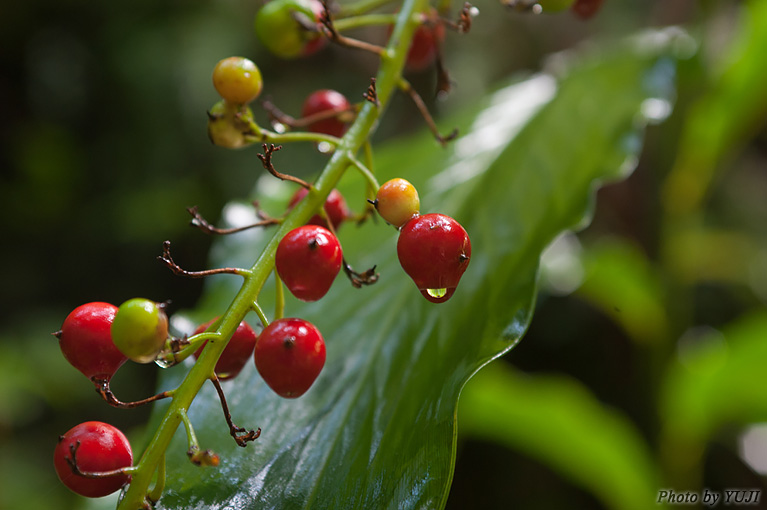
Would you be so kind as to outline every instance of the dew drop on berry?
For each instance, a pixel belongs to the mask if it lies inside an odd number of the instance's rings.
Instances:
[[[439,299],[445,296],[447,292],[447,288],[442,288],[440,289],[426,289],[426,293],[430,296],[434,298]]]

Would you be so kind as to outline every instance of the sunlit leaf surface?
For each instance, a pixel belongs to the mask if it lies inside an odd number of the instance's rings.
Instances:
[[[307,305],[288,297],[287,316],[301,316],[315,323],[327,339],[327,365],[312,389],[298,400],[284,400],[270,392],[251,365],[235,381],[223,384],[237,425],[263,428],[262,437],[242,450],[229,437],[213,387],[206,387],[188,412],[203,446],[223,455],[219,468],[199,469],[187,462],[184,432],[179,431],[168,457],[168,480],[162,508],[441,509],[447,497],[454,463],[457,401],[462,386],[480,366],[512,348],[524,333],[531,316],[539,254],[560,231],[586,224],[594,189],[603,181],[624,176],[634,167],[646,122],[669,110],[677,50],[686,38],[676,32],[653,32],[624,45],[615,45],[609,54],[559,56],[551,61],[551,71],[505,85],[461,116],[440,123],[460,128],[462,136],[446,149],[440,149],[426,133],[377,148],[376,169],[381,181],[398,175],[411,180],[422,193],[422,212],[441,212],[454,216],[471,234],[472,262],[453,298],[441,306],[426,302],[400,268],[395,254],[396,230],[381,223],[342,227],[340,235],[346,257],[358,270],[377,264],[382,279],[374,287],[355,290],[340,276],[326,298]],[[213,249],[213,265],[250,265],[269,234],[254,232],[224,239]],[[212,279],[200,308],[188,316],[200,321],[222,312],[236,285],[235,277]],[[263,179],[258,193],[266,209],[278,214],[293,189]],[[341,186],[349,197],[359,196],[361,179],[351,171]],[[162,388],[177,385],[185,370],[169,369],[161,383]],[[235,203],[224,214],[233,221],[251,214]],[[270,312],[273,290],[269,284],[259,302]],[[362,198],[351,201],[359,210]]]

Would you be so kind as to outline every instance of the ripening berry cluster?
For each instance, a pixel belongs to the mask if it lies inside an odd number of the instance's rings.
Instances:
[[[93,302],[79,306],[67,316],[60,331],[56,333],[62,352],[67,360],[94,383],[99,392],[109,392],[109,383],[116,372],[128,359],[141,363],[154,362],[168,341],[168,319],[163,305],[146,299],[138,298],[124,302],[119,308],[109,303]],[[325,343],[317,328],[305,320],[293,318],[274,320],[258,335],[246,321],[240,323],[215,365],[216,376],[221,380],[234,378],[240,373],[249,359],[255,359],[255,365],[269,387],[282,397],[295,398],[306,392],[319,374],[325,362]],[[130,445],[122,432],[111,425],[98,422],[84,422],[61,436],[54,453],[54,464],[60,480],[74,492],[87,497],[101,497],[116,491],[129,481],[132,456]],[[217,325],[218,317],[198,327],[194,334],[204,333]],[[198,358],[206,343],[206,339],[193,354]]]

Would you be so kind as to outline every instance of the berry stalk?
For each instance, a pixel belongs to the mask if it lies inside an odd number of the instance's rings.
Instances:
[[[209,339],[208,344],[175,392],[172,400],[156,432],[138,463],[127,491],[118,506],[118,510],[135,510],[148,507],[146,499],[154,473],[161,469],[165,453],[177,428],[182,422],[181,418],[189,408],[205,381],[214,377],[214,368],[227,343],[256,300],[269,274],[274,270],[276,250],[280,240],[291,230],[307,222],[320,208],[347,168],[352,165],[356,154],[372,134],[375,124],[385,108],[400,79],[409,47],[415,31],[419,24],[417,13],[426,11],[428,4],[427,0],[405,0],[400,11],[389,41],[381,57],[381,63],[376,78],[376,101],[366,101],[356,119],[338,145],[335,152],[317,180],[309,194],[288,214],[248,273],[243,275],[245,281],[227,310],[222,316],[215,337]]]

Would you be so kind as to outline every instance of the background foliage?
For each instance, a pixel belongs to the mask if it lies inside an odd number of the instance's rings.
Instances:
[[[608,46],[620,34],[651,26],[682,23],[699,42],[699,51],[677,69],[675,111],[666,122],[650,128],[635,172],[624,182],[600,190],[592,226],[577,237],[564,237],[544,258],[536,315],[518,349],[471,380],[461,399],[456,473],[447,508],[558,508],[625,508],[633,497],[667,486],[687,489],[764,486],[764,477],[744,459],[758,450],[747,439],[759,436],[751,425],[765,420],[764,391],[766,267],[765,76],[759,53],[765,46],[767,16],[763,2],[609,2],[596,20],[583,24],[566,14],[555,17],[522,17],[487,2],[470,35],[448,40],[448,64],[458,85],[448,101],[431,105],[444,120],[495,89],[510,74],[558,64],[545,56],[583,41]],[[205,139],[204,112],[216,98],[208,79],[212,63],[229,54],[245,53],[260,63],[274,100],[292,112],[316,84],[305,78],[325,68],[322,85],[354,95],[365,87],[376,63],[359,54],[335,50],[299,65],[277,62],[257,47],[249,27],[256,5],[234,2],[96,4],[28,2],[0,17],[0,50],[5,68],[0,87],[7,102],[2,132],[0,199],[7,218],[2,256],[4,321],[0,333],[0,436],[4,453],[0,466],[0,508],[74,508],[82,505],[57,482],[49,461],[56,436],[86,418],[121,424],[139,444],[146,413],[116,411],[100,404],[89,383],[64,362],[50,337],[70,308],[96,298],[118,303],[134,295],[173,300],[178,309],[193,306],[200,292],[199,284],[174,278],[153,260],[163,239],[173,239],[177,258],[190,268],[207,265],[208,241],[186,226],[185,206],[196,204],[211,217],[260,175],[251,153],[215,150]],[[154,389],[152,367],[126,367],[115,380],[124,399],[146,396]],[[394,103],[377,135],[382,140],[421,125],[405,100]],[[317,168],[316,154],[307,148],[291,151],[290,169],[309,174]],[[432,88],[432,76],[412,79],[424,93]],[[428,156],[407,152],[407,159],[428,164]],[[424,155],[435,151],[425,137]],[[577,132],[579,119],[567,119]]]

